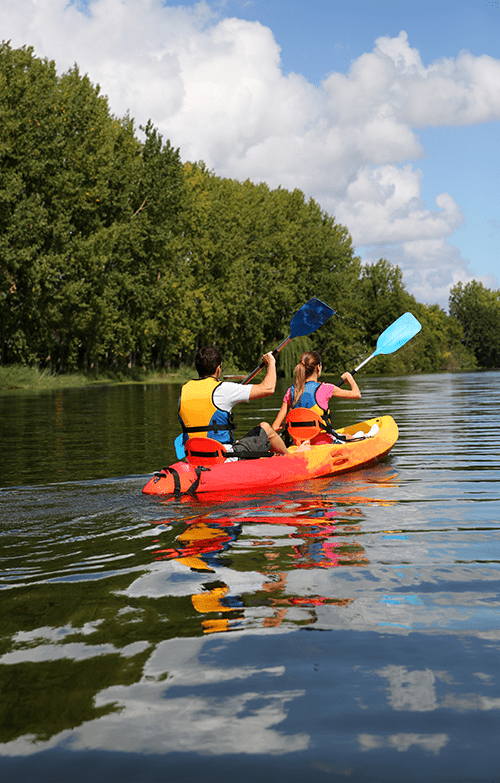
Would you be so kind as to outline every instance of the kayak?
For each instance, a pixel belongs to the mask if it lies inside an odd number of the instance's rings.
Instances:
[[[208,466],[198,466],[183,460],[156,472],[142,489],[143,493],[150,495],[179,495],[222,491],[232,493],[238,493],[289,484],[295,484],[306,480],[340,474],[367,466],[378,461],[389,453],[398,438],[398,426],[391,416],[385,415],[337,430],[340,434],[351,435],[374,433],[369,436],[341,443],[314,445],[307,451],[298,451],[296,446],[289,447],[290,454],[247,460],[228,461]]]

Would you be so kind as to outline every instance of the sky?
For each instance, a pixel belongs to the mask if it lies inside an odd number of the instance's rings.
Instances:
[[[350,231],[356,252],[366,264],[384,258],[401,268],[407,290],[421,302],[447,308],[450,287],[476,279],[492,290],[499,288],[500,264],[500,0],[440,0],[415,2],[352,0],[348,3],[335,0],[222,0],[183,4],[151,0],[18,0],[0,6],[0,39],[33,47],[36,55],[55,61],[59,74],[76,64],[108,97],[111,112],[121,118],[128,112],[138,128],[149,120],[179,149],[182,161],[204,161],[218,176],[266,183],[272,188],[300,189]],[[315,293],[328,301],[328,291]]]

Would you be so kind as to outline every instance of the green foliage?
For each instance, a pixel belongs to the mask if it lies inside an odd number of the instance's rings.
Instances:
[[[21,365],[10,365],[6,366],[0,366],[0,390],[19,389],[31,389],[42,390],[58,388],[76,387],[83,386],[89,383],[89,380],[79,373],[74,373],[69,376],[55,376],[47,370],[41,370]]]
[[[394,354],[377,357],[374,362],[366,366],[366,371],[387,374],[401,374],[411,372],[431,372],[462,369],[475,369],[477,365],[474,355],[461,344],[462,332],[460,326],[454,318],[450,318],[438,305],[426,306],[417,302],[405,289],[399,267],[393,267],[385,259],[380,259],[377,263],[364,266],[360,280],[360,297],[364,310],[362,317],[363,329],[362,358],[366,357],[375,347],[378,336],[403,313],[409,311],[421,322],[423,328],[410,342]]]
[[[288,379],[293,378],[296,365],[298,364],[303,353],[312,349],[312,342],[310,337],[306,336],[304,337],[298,337],[289,342],[279,355],[278,362],[278,367],[284,377]]]
[[[5,43],[0,48],[0,136],[7,141],[0,147],[0,252],[3,262],[0,283],[1,363],[22,362],[61,370],[96,367],[101,363],[123,368],[158,353],[158,340],[165,342],[165,318],[158,322],[157,299],[165,283],[157,285],[163,271],[170,272],[168,241],[181,186],[182,170],[178,154],[148,126],[145,130],[146,142],[137,141],[131,119],[118,120],[110,114],[106,98],[76,68],[59,78],[52,63],[35,58],[31,49],[13,50]]]
[[[373,351],[379,334],[407,309],[423,323],[422,333],[395,356],[380,357],[366,368],[373,372],[411,372],[499,365],[499,297],[476,283],[452,290],[450,318],[439,307],[423,307],[405,290],[400,269],[383,260],[364,266],[354,254],[350,233],[303,193],[217,177],[201,163],[182,163],[179,154],[148,122],[138,140],[132,119],[112,117],[106,98],[76,67],[59,77],[52,62],[36,58],[30,48],[13,49],[4,42],[0,50],[0,365],[22,364],[55,372],[133,373],[191,366],[195,352],[200,345],[217,343],[228,367],[252,369],[262,355],[289,334],[290,318],[305,301],[315,295],[338,311],[318,332],[285,348],[278,367],[288,377],[305,347],[319,350],[330,373],[351,369]]]
[[[500,292],[487,289],[480,283],[476,281],[472,281],[464,286],[461,282],[451,289],[449,301],[450,315],[456,319],[463,329],[463,343],[474,355],[479,365],[483,367],[492,368],[500,368]]]
[[[182,229],[178,254],[182,265],[183,305],[182,309],[184,328],[189,327],[186,344],[193,352],[200,345],[216,342],[223,354],[231,356],[238,367],[251,366],[263,352],[288,336],[291,316],[308,299],[315,295],[327,297],[329,303],[339,298],[348,287],[352,293],[357,276],[359,261],[354,258],[349,234],[312,201],[306,202],[301,191],[270,190],[267,185],[218,178],[201,164],[186,164],[184,168],[186,181],[183,212],[180,217]]]
[[[391,266],[386,260],[380,258],[378,262],[364,266],[361,273],[358,291],[360,298],[363,303],[363,322],[365,338],[371,345],[375,342],[379,334],[401,315],[415,306],[415,299],[406,292],[400,268]]]

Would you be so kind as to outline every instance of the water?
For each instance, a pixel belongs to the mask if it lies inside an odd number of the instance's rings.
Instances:
[[[152,471],[174,460],[177,388],[170,386],[107,387],[38,394],[7,393],[0,395],[2,438],[0,506],[1,613],[0,658],[0,773],[2,781],[141,783],[328,781],[438,781],[488,783],[499,781],[498,738],[500,727],[500,612],[500,459],[499,374],[470,374],[361,379],[362,400],[337,405],[338,426],[389,412],[398,422],[401,436],[388,459],[374,467],[334,479],[324,479],[219,502],[194,497],[176,501],[143,496],[140,491]],[[240,434],[262,419],[273,420],[280,397],[237,408]]]

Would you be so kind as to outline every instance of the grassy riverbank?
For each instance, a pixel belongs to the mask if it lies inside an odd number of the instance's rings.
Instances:
[[[23,390],[53,390],[69,388],[79,388],[85,386],[100,384],[163,383],[182,383],[195,376],[194,368],[187,368],[169,373],[138,370],[127,374],[107,372],[99,373],[83,373],[53,374],[46,370],[41,370],[20,365],[0,367],[0,391]]]

